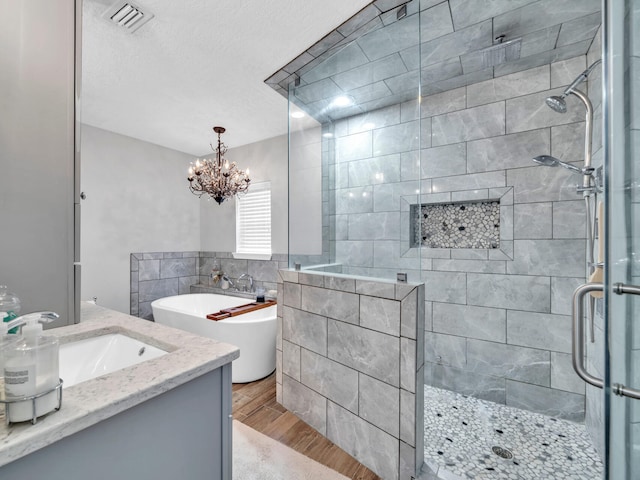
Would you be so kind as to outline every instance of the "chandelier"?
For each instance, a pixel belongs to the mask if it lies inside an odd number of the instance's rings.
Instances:
[[[225,132],[225,128],[217,126],[212,128],[218,136],[217,148],[211,147],[216,155],[216,159],[197,159],[195,163],[191,162],[188,172],[189,189],[194,195],[201,196],[206,193],[220,205],[226,199],[247,191],[250,183],[249,168],[244,171],[239,169],[234,161],[230,163],[224,156],[228,148],[221,142],[220,135]]]

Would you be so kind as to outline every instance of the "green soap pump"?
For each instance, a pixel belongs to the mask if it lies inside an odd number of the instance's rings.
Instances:
[[[21,309],[21,303],[19,298],[14,294],[8,291],[8,287],[5,285],[0,285],[0,321],[8,322],[16,318]],[[10,329],[8,333],[13,334],[17,333],[17,327]]]

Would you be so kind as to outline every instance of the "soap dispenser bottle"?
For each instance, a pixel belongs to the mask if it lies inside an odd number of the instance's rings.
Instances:
[[[59,343],[56,337],[43,335],[42,322],[47,323],[59,317],[54,312],[39,312],[18,317],[19,324],[23,324],[22,331],[22,338],[6,350],[4,361],[5,393],[6,401],[11,402],[7,406],[6,415],[10,423],[22,422],[31,420],[34,424],[36,418],[50,412],[59,407],[59,392],[55,390],[59,382]],[[38,395],[42,395],[34,400],[19,400],[25,397],[32,397]]]

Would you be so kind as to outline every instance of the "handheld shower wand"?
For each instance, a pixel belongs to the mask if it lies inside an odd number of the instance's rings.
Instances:
[[[582,101],[586,108],[585,129],[584,165],[581,169],[549,156],[540,156],[533,159],[538,163],[549,166],[562,166],[567,169],[581,173],[583,177],[583,186],[578,188],[578,192],[582,191],[585,202],[586,211],[587,257],[587,279],[591,278],[595,270],[594,253],[595,222],[597,202],[598,185],[592,186],[592,178],[594,169],[591,165],[592,156],[593,106],[587,95],[576,88],[585,81],[596,66],[601,63],[600,59],[592,64],[577,77],[564,91],[560,96],[550,96],[545,101],[550,108],[559,113],[566,113],[567,109],[565,98],[572,93]],[[594,313],[595,309],[594,298],[590,296],[589,310],[591,343],[594,343]],[[594,212],[592,217],[590,199],[593,195]]]
[[[569,163],[561,161],[555,157],[547,155],[542,155],[533,158],[533,161],[539,164],[546,166],[555,167],[560,166],[581,175],[592,175],[595,169],[591,167],[586,167],[580,168],[573,165]]]

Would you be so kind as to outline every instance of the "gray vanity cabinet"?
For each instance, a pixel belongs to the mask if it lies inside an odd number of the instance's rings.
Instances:
[[[128,479],[143,480],[231,480],[231,363],[111,417],[0,468],[0,477],[4,480],[44,479],[51,480],[86,479],[99,480]]]

